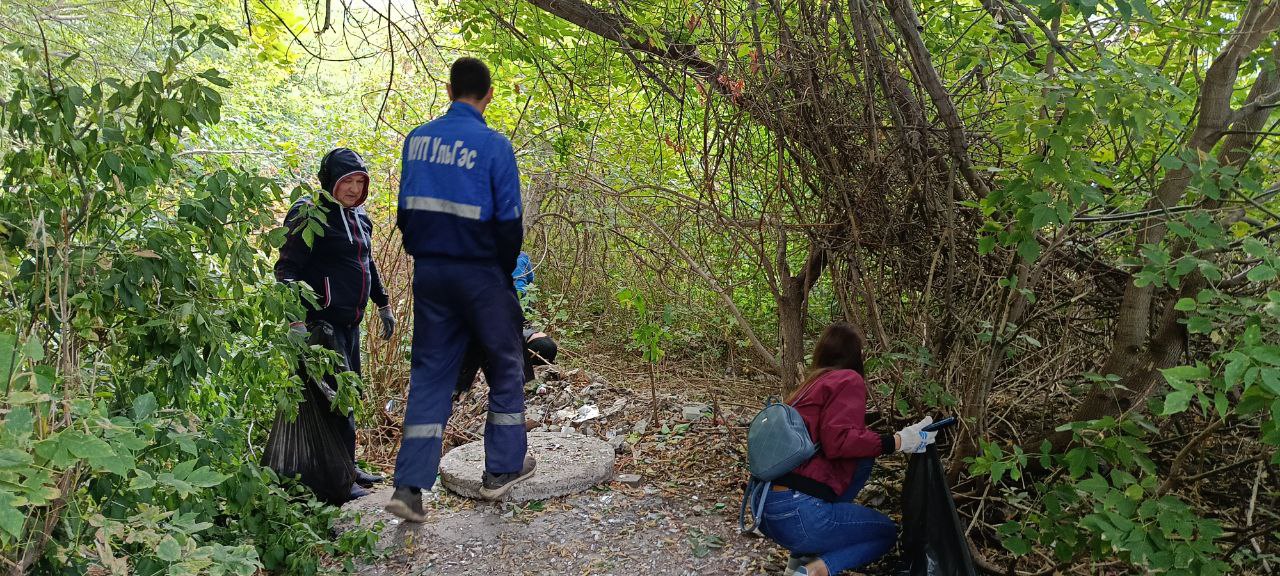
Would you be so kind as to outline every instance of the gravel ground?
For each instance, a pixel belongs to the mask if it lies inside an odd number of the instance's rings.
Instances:
[[[651,487],[630,488],[616,483],[573,496],[521,505],[469,501],[446,493],[427,494],[430,516],[421,526],[402,522],[381,510],[392,490],[384,487],[346,507],[359,512],[362,524],[384,523],[380,546],[385,556],[374,565],[362,567],[361,573],[383,576],[428,574],[467,575],[515,574],[667,575],[780,573],[786,560],[778,548],[764,539],[737,535],[737,503],[710,503],[692,499],[664,497]]]

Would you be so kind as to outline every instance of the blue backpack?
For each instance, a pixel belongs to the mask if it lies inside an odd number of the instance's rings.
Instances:
[[[774,397],[770,397],[751,423],[748,432],[747,460],[751,478],[740,506],[739,529],[744,533],[757,530],[765,501],[773,482],[806,462],[819,451],[819,446],[813,442],[803,419],[796,409]],[[749,503],[754,497],[755,503],[752,513],[753,519],[750,527],[746,527],[745,514]]]

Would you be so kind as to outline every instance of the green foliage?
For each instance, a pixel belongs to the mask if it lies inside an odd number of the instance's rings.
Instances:
[[[1039,456],[1042,467],[1061,466],[1064,472],[1059,478],[1034,482],[1035,507],[1025,517],[998,527],[1005,548],[1018,556],[1029,554],[1033,544],[1050,551],[1057,562],[1069,562],[1085,558],[1100,561],[1117,557],[1129,565],[1154,573],[1191,575],[1228,573],[1229,565],[1220,558],[1216,542],[1224,533],[1220,521],[1202,516],[1187,502],[1175,496],[1160,493],[1157,470],[1146,441],[1151,426],[1146,421],[1105,419],[1063,427],[1072,432],[1078,445],[1061,455],[1042,450]],[[1006,470],[1013,481],[1020,480],[1017,471],[1028,459],[1019,453],[1007,466],[997,446],[986,446],[986,453],[975,461],[973,472],[987,474],[998,483]],[[1025,506],[1033,495],[1010,487],[1007,498]]]
[[[638,324],[632,333],[632,346],[639,351],[645,360],[651,364],[657,364],[661,363],[666,353],[664,346],[671,337],[670,327],[672,319],[670,307],[666,308],[656,322],[650,315],[646,298],[641,294],[632,289],[628,288],[618,292],[617,297],[618,301],[624,308],[634,311],[638,319]]]
[[[273,473],[252,463],[264,429],[278,407],[290,408],[299,397],[289,358],[300,350],[288,340],[286,319],[300,315],[299,297],[272,281],[265,256],[283,240],[272,209],[285,199],[279,183],[233,166],[208,168],[177,153],[179,142],[221,120],[222,90],[232,84],[214,68],[191,69],[196,54],[232,49],[239,40],[233,32],[200,16],[189,26],[176,26],[156,68],[134,79],[106,78],[82,85],[73,69],[74,55],[47,69],[43,50],[21,44],[8,47],[23,63],[8,73],[14,81],[0,120],[4,135],[0,235],[0,373],[5,419],[0,431],[0,554],[40,571],[105,569],[113,573],[253,574],[262,569],[299,574],[317,573],[326,558],[350,559],[373,549],[374,537],[358,529],[336,540],[329,534],[340,513],[309,500],[304,489],[283,487]]]
[[[866,361],[868,380],[878,386],[878,394],[887,397],[899,414],[905,417],[913,416],[915,409],[910,400],[914,399],[926,406],[952,410],[957,404],[957,399],[942,383],[931,377],[931,370],[936,366],[933,357],[927,347],[899,345],[898,349],[870,357]],[[891,387],[887,378],[881,376],[894,373],[895,377],[907,385],[900,389]]]

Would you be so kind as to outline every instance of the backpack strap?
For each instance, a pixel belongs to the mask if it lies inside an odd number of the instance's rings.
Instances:
[[[752,477],[744,493],[743,500],[740,507],[739,522],[739,534],[747,534],[758,531],[760,522],[763,512],[765,501],[772,485],[772,481],[763,481]],[[748,506],[754,496],[755,504],[752,508],[752,519],[750,527],[746,526],[745,514]]]

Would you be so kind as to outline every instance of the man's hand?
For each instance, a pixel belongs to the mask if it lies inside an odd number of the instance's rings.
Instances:
[[[378,315],[382,322],[382,338],[385,340],[389,340],[394,333],[395,325],[395,320],[390,305],[386,305],[378,309]]]
[[[918,453],[925,452],[928,445],[933,444],[936,438],[937,432],[926,432],[922,429],[933,423],[932,416],[927,416],[916,424],[905,427],[897,433],[899,450],[904,453]]]

